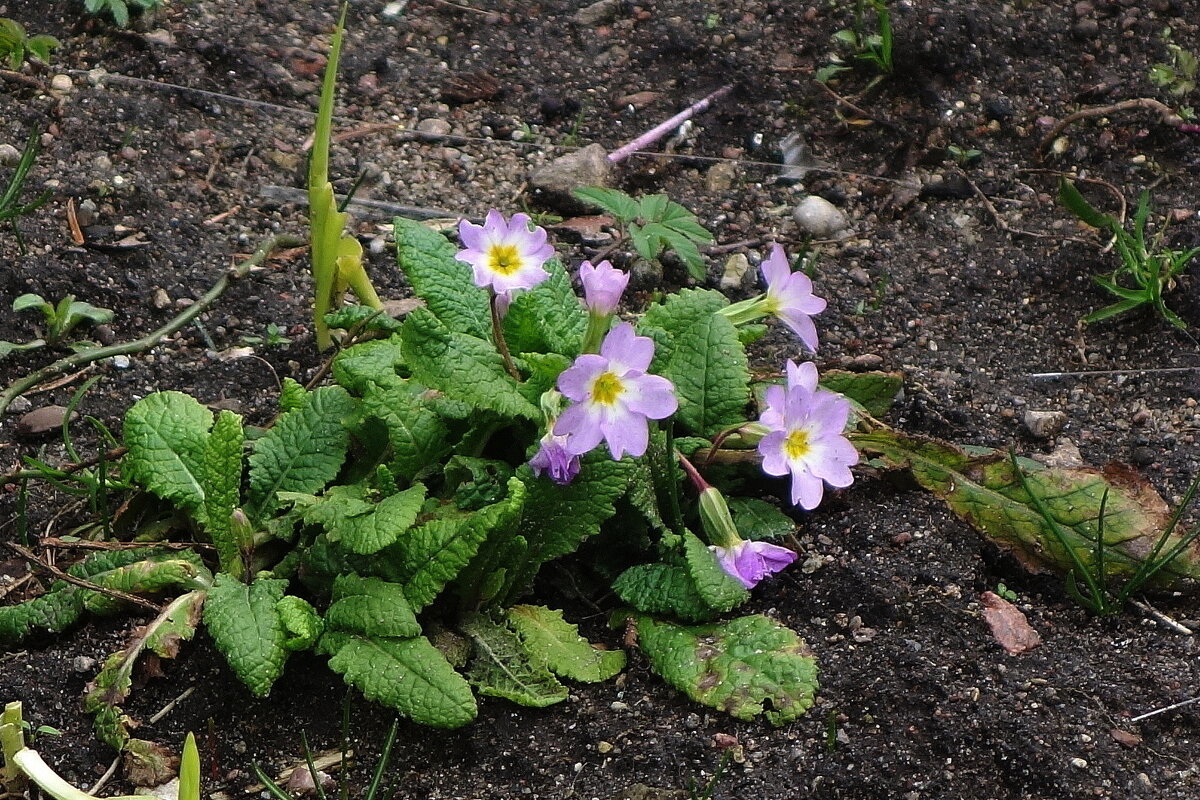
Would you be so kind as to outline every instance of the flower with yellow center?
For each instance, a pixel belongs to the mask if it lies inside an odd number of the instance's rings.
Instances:
[[[580,456],[606,441],[613,459],[620,460],[626,452],[635,457],[645,454],[648,444],[648,419],[664,419],[674,413],[678,405],[672,383],[664,377],[644,373],[653,358],[654,343],[647,337],[638,337],[629,323],[621,323],[612,329],[602,342],[599,354],[585,354],[578,357],[572,366],[559,375],[558,390],[573,402],[559,417],[553,428],[553,434],[567,437],[564,446],[567,452]]]
[[[497,210],[490,210],[482,226],[464,220],[459,223],[459,238],[464,247],[455,257],[472,266],[474,281],[477,286],[489,288],[507,304],[515,290],[532,288],[548,278],[550,274],[542,267],[554,254],[553,247],[548,244],[546,231],[539,227],[530,227],[530,218],[524,213],[515,214],[508,222]]]
[[[776,476],[791,475],[791,502],[809,510],[816,508],[821,501],[825,484],[839,488],[849,486],[854,479],[849,467],[857,463],[858,453],[843,433],[849,417],[850,403],[844,396],[818,387],[816,367],[809,363],[798,366],[789,360],[787,386],[771,386],[766,393],[766,407],[759,422],[770,431],[758,443],[765,473]]]

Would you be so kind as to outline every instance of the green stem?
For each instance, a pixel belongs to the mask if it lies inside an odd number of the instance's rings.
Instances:
[[[502,322],[498,305],[498,296],[492,291],[490,298],[490,306],[494,343],[504,362],[506,369],[515,380],[520,381],[521,377],[513,361],[503,334]]]
[[[769,315],[766,306],[766,294],[761,294],[755,297],[735,303],[720,309],[716,313],[726,317],[735,325],[740,325],[748,323]]]
[[[589,314],[588,326],[583,341],[581,352],[585,354],[594,354],[599,352],[601,344],[611,325],[612,315],[601,315]]]

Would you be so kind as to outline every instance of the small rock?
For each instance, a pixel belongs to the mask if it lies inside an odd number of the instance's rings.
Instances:
[[[740,253],[735,253],[730,256],[725,263],[720,281],[720,289],[725,290],[734,290],[742,287],[746,281],[748,275],[752,275],[753,271],[746,256]]]
[[[14,166],[20,161],[21,152],[11,144],[5,143],[0,145],[0,165],[5,166]]]
[[[613,100],[612,104],[615,109],[624,109],[627,107],[631,107],[635,109],[642,109],[665,97],[662,92],[650,91],[641,91],[627,95],[624,95]]]
[[[117,355],[112,358],[111,362],[114,368],[122,370],[130,368],[132,362],[128,355]]]
[[[1077,768],[1082,769],[1086,769],[1088,766],[1088,762],[1082,758],[1077,757],[1070,760],[1071,765]]]
[[[601,754],[607,754],[613,751],[614,747],[610,742],[606,741],[600,741],[596,747],[597,751]]]
[[[144,35],[145,40],[150,43],[166,47],[175,47],[175,39],[172,33],[165,29],[157,29],[149,32]]]
[[[323,790],[331,790],[336,788],[336,782],[329,774],[320,770],[316,770],[316,782],[307,766],[294,768],[284,787],[291,795],[317,795],[316,783],[318,780]],[[320,794],[324,797],[324,791]]]
[[[861,267],[854,267],[847,273],[852,282],[859,286],[866,287],[871,286],[872,281],[866,270]]]
[[[1142,738],[1138,735],[1122,729],[1114,728],[1110,730],[1111,737],[1120,744],[1126,747],[1131,748],[1137,747],[1142,742]]]
[[[612,185],[613,165],[608,160],[605,148],[597,143],[557,159],[535,170],[529,177],[530,188],[541,193],[547,201],[563,210],[572,211],[584,207],[570,194],[574,189],[590,186],[606,187]]]
[[[717,162],[705,173],[705,185],[707,190],[711,192],[720,192],[729,190],[732,186],[737,172],[736,166],[728,162]]]
[[[88,673],[94,668],[97,662],[96,659],[85,655],[79,655],[74,658],[72,662],[72,667],[75,672],[82,673]]]
[[[52,90],[62,92],[69,92],[73,87],[73,83],[71,77],[65,74],[57,74],[52,77],[50,85]]]
[[[1060,411],[1043,411],[1027,410],[1024,415],[1023,421],[1026,428],[1035,439],[1050,439],[1059,433],[1065,425],[1067,418],[1065,413]]]
[[[606,215],[591,215],[585,216],[571,217],[552,227],[553,231],[565,240],[592,246],[598,246],[609,243],[614,237],[604,229],[613,227],[616,223],[613,217]]]
[[[152,304],[156,309],[161,310],[169,308],[173,302],[168,293],[163,288],[156,288],[152,296]]]
[[[1137,446],[1131,452],[1130,457],[1132,462],[1138,466],[1148,466],[1158,459],[1158,454],[1154,448],[1147,446]]]
[[[1061,439],[1051,453],[1036,458],[1051,469],[1071,469],[1083,467],[1085,463],[1077,445],[1069,440]]]
[[[854,357],[850,362],[848,366],[855,371],[869,371],[879,369],[882,365],[884,360],[881,355],[870,353],[865,353]]]
[[[407,0],[403,0],[398,2],[390,2],[385,5],[381,13],[385,19],[397,19],[402,15],[407,5]]]
[[[98,220],[98,216],[96,203],[90,198],[84,200],[77,206],[76,213],[76,218],[79,225],[85,228],[94,225]]]
[[[66,407],[55,405],[51,405],[35,409],[23,415],[16,424],[16,431],[19,435],[28,436],[36,436],[60,429],[67,415]],[[73,412],[71,416],[72,420],[78,417],[78,412]]]
[[[15,414],[27,412],[32,408],[32,402],[26,397],[22,396],[18,396],[11,401],[7,408],[5,413],[10,414]]]
[[[444,136],[451,133],[452,127],[450,123],[444,120],[435,118],[429,118],[419,121],[416,127],[418,132],[439,136]]]
[[[1075,24],[1072,29],[1075,36],[1080,39],[1090,39],[1096,37],[1099,33],[1099,24],[1097,20],[1093,19],[1084,19]]]
[[[110,324],[100,324],[93,327],[92,331],[95,339],[102,345],[107,346],[116,342],[116,335]]]
[[[582,26],[595,26],[612,21],[616,18],[621,6],[621,0],[600,0],[578,10],[571,20],[576,24]]]
[[[820,239],[829,238],[849,227],[848,220],[843,212],[824,198],[814,195],[809,195],[793,211],[793,217],[801,232]]]
[[[984,104],[984,111],[987,118],[991,120],[996,120],[1002,122],[1012,118],[1015,114],[1012,101],[1002,95],[986,100]]]

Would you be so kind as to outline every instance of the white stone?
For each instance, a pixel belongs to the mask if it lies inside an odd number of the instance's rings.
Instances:
[[[800,202],[793,211],[793,217],[801,232],[817,238],[829,238],[848,228],[849,223],[845,214],[830,202],[816,195],[810,195]]]
[[[51,80],[51,89],[55,91],[65,92],[70,91],[73,87],[73,83],[71,77],[65,74],[55,74]]]

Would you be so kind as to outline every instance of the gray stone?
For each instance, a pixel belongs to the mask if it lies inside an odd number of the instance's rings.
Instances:
[[[711,192],[727,191],[732,187],[737,172],[735,164],[727,162],[719,162],[710,167],[705,176],[706,189]]]
[[[621,0],[601,0],[584,7],[577,11],[573,18],[573,22],[582,26],[594,26],[610,22],[616,18],[621,6]]]
[[[574,199],[571,193],[574,189],[592,186],[611,186],[614,167],[608,160],[605,148],[599,144],[592,144],[575,152],[559,158],[533,171],[529,178],[530,188],[541,195],[548,203],[570,213],[588,208]]]
[[[0,144],[0,165],[11,167],[16,165],[20,161],[21,151],[9,143]]]
[[[52,77],[50,85],[52,90],[62,92],[69,92],[73,87],[73,82],[70,76],[65,74],[57,74]]]
[[[1065,413],[1060,411],[1045,411],[1027,410],[1024,415],[1023,421],[1026,428],[1035,439],[1048,439],[1053,437],[1061,431],[1066,423],[1067,417]]]
[[[435,118],[427,118],[418,122],[417,127],[418,132],[441,136],[447,135],[451,133],[452,128],[450,123],[444,120]]]
[[[793,217],[801,232],[816,238],[829,238],[848,228],[849,224],[845,214],[830,202],[816,195],[809,195],[793,211]]]
[[[720,289],[727,291],[742,288],[748,277],[753,271],[745,254],[735,253],[728,258],[724,266],[722,276],[720,280]]]

